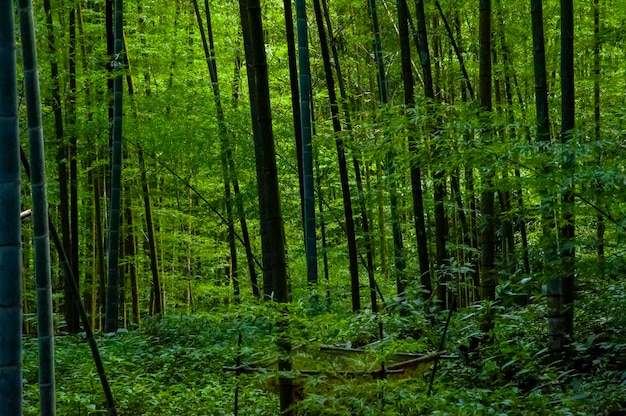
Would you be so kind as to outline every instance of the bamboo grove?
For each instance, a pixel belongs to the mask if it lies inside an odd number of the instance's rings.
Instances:
[[[505,2],[501,0],[453,1],[328,0],[269,2],[255,0],[69,1],[45,0],[33,15],[28,0],[19,0],[19,12],[9,1],[0,2],[1,139],[0,264],[0,321],[19,338],[15,314],[22,304],[26,334],[35,333],[36,316],[42,362],[51,366],[41,373],[42,397],[54,394],[54,372],[52,311],[57,313],[56,330],[77,333],[87,327],[109,332],[140,326],[143,316],[210,310],[214,305],[272,300],[283,304],[285,319],[276,325],[288,332],[288,304],[295,299],[329,310],[378,311],[410,301],[430,311],[469,307],[482,301],[486,311],[479,326],[488,340],[497,304],[509,302],[547,302],[546,346],[559,355],[575,332],[577,280],[614,279],[623,269],[624,201],[624,66],[622,61],[626,10],[617,0]],[[0,359],[3,381],[20,376],[12,372],[20,359],[2,337]],[[18,135],[30,159],[32,187],[18,175]],[[281,381],[281,409],[291,407],[289,379]],[[286,353],[292,348],[287,338],[277,340]],[[20,219],[20,213],[32,208],[32,219]],[[58,245],[47,242],[59,230]],[[13,18],[23,30],[14,32]],[[289,359],[280,368],[289,371]]]

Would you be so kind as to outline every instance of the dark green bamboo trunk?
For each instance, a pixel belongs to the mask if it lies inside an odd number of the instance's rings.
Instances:
[[[556,267],[557,255],[554,210],[555,199],[546,188],[540,189],[541,197],[542,235],[541,243],[544,251],[544,270],[547,280],[548,332],[550,352],[557,353],[562,349],[563,339],[563,327],[561,311],[562,297],[561,284]],[[531,0],[531,13],[533,37],[533,49],[536,111],[537,139],[540,143],[543,151],[547,152],[550,141],[550,133],[547,79],[543,19],[542,0]],[[544,167],[544,174],[550,174],[550,167]]]
[[[415,232],[417,239],[423,293],[425,299],[431,298],[433,289],[428,254],[428,250],[421,179],[421,169],[417,166],[411,166],[411,177],[413,188],[413,207],[415,218]],[[417,0],[415,4],[419,52],[424,84],[424,94],[430,107],[426,109],[427,115],[434,116],[432,106],[435,102],[435,92],[433,86],[433,80],[430,62],[430,52],[428,46],[428,38],[426,28],[426,19],[424,11],[424,4],[423,0]],[[443,261],[446,257],[445,252],[445,229],[440,229],[445,219],[440,217],[443,213],[443,198],[437,198],[435,202],[435,234],[444,238],[437,238],[437,262],[439,266],[443,266]],[[440,280],[437,286],[437,298],[445,308],[445,282]],[[417,155],[419,146],[417,138],[409,138],[413,154]],[[441,184],[435,184],[437,196],[442,197],[445,192],[441,192]],[[432,124],[428,123],[426,130],[427,135],[432,132]],[[411,68],[406,65],[405,73]],[[443,242],[443,252],[441,252],[441,242]]]
[[[51,268],[48,221],[48,209],[46,183],[44,143],[42,124],[40,89],[38,71],[34,21],[31,0],[19,0],[19,9],[20,31],[21,37],[27,114],[31,175],[33,238],[37,295],[37,331],[39,351],[39,383],[41,415],[56,415],[55,381],[54,340],[53,308],[51,280]]]
[[[115,46],[114,29],[114,0],[105,0],[105,32],[107,57],[111,57],[107,61],[105,66],[110,75],[107,80],[108,98],[108,117],[109,123],[113,123],[113,99],[114,79],[111,75],[114,69],[114,62],[112,58],[114,53]]]
[[[433,118],[437,117],[432,108],[436,102],[428,41],[424,4],[422,0],[415,0],[416,11],[418,40],[420,58],[423,74],[424,94],[427,100],[426,115]],[[437,168],[433,174],[434,202],[436,261],[438,270],[444,266],[447,260],[446,247],[446,237],[447,229],[444,206],[445,188],[445,178],[443,170]],[[442,272],[437,278],[437,298],[439,306],[445,309],[447,304],[446,293],[446,281]],[[426,128],[426,134],[437,137],[438,133],[434,127],[433,121],[428,121]],[[418,230],[418,235],[426,232],[425,225],[419,224],[424,230]],[[424,247],[425,254],[421,254],[422,257],[427,256],[427,251]],[[419,262],[428,261],[426,257]],[[430,283],[430,290],[432,293],[432,283]]]
[[[240,15],[245,58],[247,70],[246,70],[250,103],[250,110],[252,122],[253,137],[255,141],[255,160],[257,183],[259,191],[258,197],[260,214],[261,218],[267,217],[268,207],[266,193],[261,190],[265,190],[265,176],[262,170],[263,162],[264,164],[263,147],[257,145],[257,141],[263,134],[259,131],[260,125],[255,120],[259,119],[258,112],[258,103],[256,83],[257,83],[254,70],[252,38],[247,9],[247,0],[239,0]],[[271,267],[271,249],[269,236],[270,232],[267,221],[261,221],[260,225],[261,233],[263,284],[264,299],[271,299],[275,296],[274,285],[274,280]]]
[[[3,414],[22,416],[22,350],[21,345],[22,323],[21,231],[20,208],[20,169],[16,63],[14,19],[13,2],[3,0],[0,4],[0,143],[2,150],[0,154],[0,327],[0,374],[2,374],[0,384],[0,408]]]
[[[299,101],[300,126],[301,136],[303,191],[305,243],[307,274],[307,283],[312,286],[317,284],[318,278],[316,234],[315,199],[313,169],[313,161],[311,119],[311,81],[308,40],[305,0],[296,0],[297,37],[298,43],[299,83],[300,96]],[[285,0],[285,5],[289,4],[289,10],[285,9],[285,14],[291,13],[290,0]],[[287,22],[288,26],[293,23]]]
[[[594,6],[593,10],[594,18],[594,39],[593,62],[594,68],[593,72],[594,78],[593,94],[594,100],[594,141],[599,142],[601,139],[601,117],[600,90],[601,68],[600,64],[601,60],[600,56],[601,52],[600,17],[600,9],[599,0],[594,0]],[[599,273],[600,277],[604,278],[606,265],[605,262],[605,231],[604,216],[598,213],[597,218],[596,232]],[[603,199],[603,189],[602,184],[596,184],[596,199],[599,206]]]
[[[566,147],[562,167],[566,177],[574,177],[575,157],[574,152],[566,148],[573,137],[575,125],[574,65],[574,23],[573,0],[561,0],[561,92],[562,96],[561,111],[562,120],[561,129],[561,143]],[[561,265],[563,328],[565,334],[573,335],[574,316],[575,280],[575,190],[570,181],[561,197],[561,220],[559,229]]]
[[[118,326],[119,310],[119,262],[121,191],[122,145],[122,74],[118,73],[114,80],[114,106],[112,130],[111,175],[111,191],[108,241],[107,286],[105,332],[115,332]],[[115,0],[114,7],[114,64],[116,70],[121,71],[123,66],[123,0]]]
[[[259,164],[256,171],[263,176],[257,178],[261,223],[266,223],[269,253],[269,268],[272,278],[274,300],[281,303],[290,302],[290,294],[286,266],[286,249],[284,227],[279,190],[270,100],[268,75],[260,1],[256,0],[244,0],[246,8],[241,11],[247,13],[254,84],[249,83],[250,90],[254,90],[254,101],[251,105],[256,107],[256,111],[252,113],[253,131],[256,159]],[[277,323],[277,343],[282,355],[278,362],[279,378],[280,406],[281,414],[290,416],[294,413],[291,408],[295,400],[293,382],[292,378],[284,373],[292,370],[292,365],[290,357],[291,345],[289,338],[289,323],[286,315],[288,310],[284,308],[284,315]],[[265,207],[261,206],[261,199],[265,199]]]
[[[298,70],[299,57],[296,56],[296,49],[293,17],[292,0],[283,0],[284,13],[285,19],[286,39],[288,59],[292,112],[296,150],[296,157],[298,169],[298,175],[303,231],[305,242],[305,249],[307,249],[307,236],[306,232],[307,224],[307,218],[305,210],[306,203],[305,190],[305,181],[306,169],[303,161],[305,150],[303,146],[303,132],[304,134],[301,106]],[[317,281],[317,253],[315,248],[315,284]],[[309,269],[307,269],[308,280],[313,279],[313,274],[309,275]],[[298,42],[300,42],[300,35],[298,35]],[[313,209],[315,204],[313,200]]]
[[[70,230],[71,259],[73,274],[77,277],[77,281],[80,289],[79,259],[80,255],[79,242],[79,224],[78,201],[78,165],[77,138],[76,89],[76,8],[72,7],[69,13],[69,86],[67,106],[68,128],[70,137],[68,150],[69,166],[69,208]],[[80,332],[80,319],[78,311],[75,307],[73,307],[70,315],[71,319],[67,321],[68,330],[71,334]]]
[[[481,192],[481,263],[481,300],[494,300],[497,281],[497,276],[495,268],[495,245],[496,241],[495,228],[494,190],[493,185],[494,173],[492,169],[488,168],[483,177],[483,188]],[[480,61],[479,72],[479,95],[480,105],[483,112],[482,123],[483,145],[491,145],[491,135],[490,126],[486,124],[488,119],[487,115],[492,109],[492,76],[491,53],[491,0],[480,0],[479,17],[479,41],[480,45],[479,54]],[[489,318],[483,325],[483,330],[490,330],[493,323]]]

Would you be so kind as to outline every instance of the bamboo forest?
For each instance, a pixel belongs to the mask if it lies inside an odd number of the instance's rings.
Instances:
[[[273,0],[0,0],[0,416],[50,415],[314,415],[626,415],[626,57],[626,0]]]

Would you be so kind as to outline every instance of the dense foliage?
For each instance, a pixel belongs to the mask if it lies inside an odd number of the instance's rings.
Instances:
[[[623,285],[603,284],[582,291],[578,316],[581,336],[576,339],[574,358],[565,367],[551,360],[545,347],[543,303],[525,307],[505,308],[498,306],[494,344],[472,351],[469,347],[478,332],[475,316],[485,312],[478,308],[454,314],[444,347],[457,358],[442,361],[435,380],[432,395],[427,398],[430,370],[409,378],[382,380],[336,376],[341,369],[332,369],[322,360],[305,361],[306,370],[326,369],[326,374],[306,377],[293,373],[302,387],[302,399],[296,406],[296,414],[321,415],[401,415],[422,414],[445,415],[570,415],[615,414],[626,404],[626,377],[624,317],[609,312],[625,303]],[[233,414],[235,385],[239,390],[239,414],[276,414],[278,395],[267,393],[275,390],[275,371],[236,375],[221,368],[234,365],[239,355],[243,364],[268,358],[276,354],[271,310],[257,306],[243,308],[223,307],[204,314],[173,314],[167,318],[146,320],[140,331],[120,331],[115,335],[98,338],[121,415],[174,415],[178,414],[223,415]],[[368,348],[368,357],[352,358],[349,366],[356,370],[371,364],[371,356],[383,360],[395,352],[425,352],[437,350],[445,316],[431,326],[418,307],[407,314],[322,314],[313,316],[295,305],[292,310],[293,342],[313,352],[323,345],[351,345],[355,347],[377,339],[379,319],[384,323],[386,341]],[[57,337],[58,404],[60,414],[88,415],[101,413],[102,393],[82,334]],[[25,340],[26,415],[37,415],[37,368],[35,340]],[[243,334],[241,346],[237,341],[239,331]]]
[[[119,313],[112,312],[110,324],[123,330],[96,337],[121,415],[218,414],[277,414],[280,403],[276,391],[292,375],[298,388],[294,414],[327,415],[494,414],[623,414],[626,404],[624,249],[626,207],[624,62],[626,8],[617,0],[574,3],[574,56],[575,128],[564,130],[562,118],[574,108],[561,108],[562,94],[561,10],[556,2],[543,2],[549,140],[537,134],[531,12],[528,2],[431,0],[407,5],[411,20],[400,25],[396,8],[406,2],[336,0],[299,6],[300,29],[309,23],[310,95],[294,106],[284,8],[279,2],[261,2],[262,29],[257,22],[254,52],[266,51],[270,108],[259,116],[257,106],[264,74],[245,51],[244,39],[252,0],[189,2],[177,0],[123,1],[124,18],[114,37],[112,0],[45,2],[35,13],[51,223],[57,224],[72,267],[63,267],[64,255],[52,250],[52,273],[56,339],[57,403],[59,414],[104,414],[104,401],[78,319],[70,283],[74,273],[93,328],[104,329],[106,265],[117,270],[110,254],[111,194],[119,203]],[[25,414],[37,414],[37,358],[33,233],[24,221],[22,228]],[[443,347],[452,357],[441,361],[432,381],[432,369],[406,378],[349,378],[340,371],[368,371],[400,353],[438,353],[449,309],[454,309]],[[318,237],[305,240],[294,110],[310,109],[311,154],[307,154],[307,197],[315,187],[306,213]],[[286,265],[290,294],[273,292],[263,222],[271,217],[281,250],[268,251]],[[574,312],[574,326],[561,331],[546,297],[556,298],[564,287],[577,291],[573,309],[564,301],[564,312]],[[273,211],[265,215],[259,205],[269,192],[256,182],[267,174],[258,165],[275,157],[279,189],[272,189]],[[292,371],[279,373],[273,368],[240,374],[222,369],[269,358],[295,363]],[[110,181],[112,120],[122,133],[121,186]],[[324,345],[365,348],[340,368],[318,355]],[[22,185],[22,207],[29,208],[30,188]],[[433,94],[423,92],[427,65],[432,83]],[[558,350],[548,342],[548,330],[560,337]],[[411,70],[416,84],[405,94],[407,72]],[[20,122],[26,118],[25,100],[20,100]],[[265,140],[267,155],[259,154],[259,137]],[[428,33],[428,46],[418,39],[417,31]],[[113,114],[113,78],[116,82],[117,107]],[[274,135],[258,135],[259,122]],[[489,270],[488,291],[479,274]],[[311,276],[311,262],[317,262],[318,278]],[[331,51],[319,44],[325,34]],[[423,215],[413,205],[423,202]],[[423,236],[415,218],[423,221]]]

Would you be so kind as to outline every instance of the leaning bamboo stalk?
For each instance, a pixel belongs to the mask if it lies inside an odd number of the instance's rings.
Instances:
[[[123,154],[122,149],[122,93],[123,85],[122,74],[118,73],[114,79],[114,105],[112,129],[111,184],[111,195],[107,258],[108,260],[105,332],[115,332],[118,326],[119,310],[119,243],[121,196],[121,174]],[[122,0],[115,0],[114,11],[114,65],[116,70],[121,70],[123,65],[123,14]]]
[[[85,333],[103,389],[109,416],[117,416],[117,412],[112,394],[104,368],[103,364],[93,333],[90,321],[79,293],[79,289],[76,283],[76,278],[73,274],[68,255],[65,251],[55,227],[54,226],[48,213],[47,218],[50,237],[54,244],[66,273],[70,280],[70,286],[75,296],[75,306],[78,310],[81,321],[82,320]],[[30,178],[31,172],[29,163],[23,150],[20,147],[20,156],[26,175]]]

